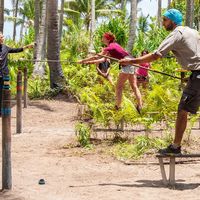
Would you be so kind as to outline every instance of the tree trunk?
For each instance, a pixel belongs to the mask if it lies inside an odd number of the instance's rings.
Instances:
[[[16,31],[17,21],[18,7],[19,0],[16,0],[15,4],[14,8],[15,6],[14,11],[14,15],[13,13],[14,18],[13,31],[13,41],[15,41],[16,37]]]
[[[171,0],[168,0],[168,4],[167,9],[170,9],[171,5]]]
[[[63,86],[64,82],[64,77],[60,62],[60,41],[58,29],[58,0],[48,0],[47,7],[47,32],[48,35],[47,40],[47,56],[48,60],[55,60],[58,62],[54,62],[48,61],[48,63],[50,71],[50,86],[52,89],[55,88],[59,88]]]
[[[134,41],[135,41],[136,31],[137,15],[137,0],[131,0],[131,11],[130,15],[129,36],[128,42],[127,49],[129,53],[132,53]]]
[[[25,21],[25,15],[23,15],[23,21],[21,25],[20,32],[20,39],[22,42],[23,36],[24,27]]]
[[[186,9],[186,21],[185,19],[186,23],[185,21],[186,26],[190,26],[189,27],[193,28],[194,14],[194,0],[187,0]]]
[[[0,32],[4,33],[3,32],[4,22],[4,0],[0,0]]]
[[[60,14],[59,27],[59,35],[61,39],[62,37],[63,23],[64,7],[64,0],[61,0],[61,5]]]
[[[158,27],[161,27],[162,23],[161,16],[161,12],[162,4],[161,0],[158,0],[158,8],[157,17],[157,21]]]
[[[120,6],[122,11],[124,11],[126,4],[126,0],[121,0],[121,6]]]
[[[93,42],[93,37],[95,29],[95,0],[91,0],[91,19],[90,24],[91,22],[90,37],[90,42],[89,51],[92,51],[94,49]]]
[[[39,30],[38,42],[36,46],[37,48],[36,55],[36,59],[39,60],[44,60],[46,56],[46,44],[47,28],[47,0],[43,0],[42,5],[41,22]],[[34,65],[33,75],[35,76],[36,75],[42,77],[45,75],[45,63],[43,62],[36,62]]]
[[[34,4],[35,12],[34,23],[35,35],[35,39],[34,39],[37,45],[38,42],[39,44],[39,33],[40,17],[40,2],[39,0],[35,0]],[[38,49],[38,44],[35,49],[34,47],[34,58],[36,58],[36,56]]]

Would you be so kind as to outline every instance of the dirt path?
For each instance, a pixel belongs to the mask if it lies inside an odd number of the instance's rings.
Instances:
[[[179,165],[176,167],[178,184],[174,191],[162,186],[159,165],[126,165],[105,155],[89,154],[83,155],[75,152],[70,149],[64,149],[63,146],[69,142],[74,136],[74,130],[75,118],[77,114],[77,105],[74,103],[68,103],[64,101],[49,101],[42,100],[38,101],[32,101],[28,109],[24,110],[23,134],[15,135],[15,107],[13,108],[12,117],[12,131],[13,135],[12,142],[12,158],[13,180],[13,191],[5,192],[0,193],[0,200],[134,200],[140,200],[147,199],[154,200],[183,199],[181,200],[190,199],[195,200],[200,199],[200,164],[195,164]],[[38,182],[41,178],[45,179],[46,185],[39,185]],[[1,183],[1,173],[0,175],[0,185]]]

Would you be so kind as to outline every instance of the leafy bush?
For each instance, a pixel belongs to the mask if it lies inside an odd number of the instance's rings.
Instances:
[[[91,131],[88,125],[83,123],[77,123],[75,126],[75,131],[77,138],[78,142],[82,145],[81,146],[85,147],[89,147],[91,146],[90,141],[90,133]]]

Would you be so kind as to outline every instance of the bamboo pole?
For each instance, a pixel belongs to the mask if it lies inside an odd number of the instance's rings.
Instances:
[[[11,96],[10,89],[9,76],[6,76],[2,79],[4,80],[2,92],[2,189],[11,189],[12,187],[12,180],[11,161]]]
[[[168,74],[164,72],[158,71],[156,70],[143,67],[137,64],[131,64],[131,65],[136,67],[139,68],[140,68],[153,72],[167,76],[181,80],[181,77],[173,76],[175,75]],[[98,55],[98,56],[107,58],[114,61],[119,62],[120,60],[109,56],[96,53],[91,53],[97,55]]]
[[[27,73],[27,67],[25,67],[24,70],[24,108],[27,108],[27,102],[28,98],[27,91],[27,82],[28,78]]]
[[[22,133],[22,71],[20,70],[18,70],[17,79],[17,101],[16,116],[16,133]]]

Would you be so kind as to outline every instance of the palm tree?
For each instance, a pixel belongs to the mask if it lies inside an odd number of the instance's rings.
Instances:
[[[167,10],[168,9],[170,9],[171,5],[171,0],[168,0]]]
[[[196,0],[195,2],[194,13],[194,19],[195,27],[198,29],[196,30],[200,30],[200,0]]]
[[[137,14],[137,0],[131,0],[131,9],[130,20],[129,33],[129,37],[128,41],[127,50],[131,53],[133,48],[134,40],[135,42],[136,30]]]
[[[3,32],[4,22],[4,0],[0,0],[0,32],[4,33]]]
[[[47,30],[46,26],[47,22],[47,0],[43,0],[42,3],[41,21],[40,25],[39,26],[39,33],[36,47],[37,49],[36,53],[36,57],[34,57],[38,60],[44,60],[46,56],[46,42]],[[36,62],[34,65],[33,75],[35,76],[36,75],[42,77],[45,75],[45,63],[41,62]]]
[[[15,0],[17,1],[13,1],[13,21],[14,19],[13,24],[13,40],[15,41],[16,36],[16,32],[17,20],[18,10],[19,0]]]
[[[48,61],[48,63],[50,71],[50,86],[52,89],[55,88],[59,88],[63,86],[64,77],[60,62],[60,41],[58,27],[58,0],[47,0],[47,56],[48,60],[55,60],[58,62],[54,62]]]
[[[161,14],[162,4],[161,0],[158,0],[158,8],[157,17],[157,21],[158,27],[161,27],[162,20],[161,19]]]
[[[186,17],[185,22],[186,26],[188,26],[192,28],[193,27],[194,17],[194,0],[187,0],[186,5]]]
[[[39,43],[39,32],[40,16],[40,1],[38,0],[36,0],[34,3],[35,16],[34,17],[34,22],[35,38],[35,42],[38,43]],[[38,48],[36,48],[38,47],[34,48],[34,57],[36,57],[37,51]]]
[[[91,21],[90,36],[90,42],[89,51],[92,51],[94,49],[93,42],[93,36],[95,29],[95,0],[91,0]]]
[[[61,0],[61,7],[60,12],[59,25],[59,31],[60,39],[62,37],[63,23],[64,7],[64,0]]]
[[[77,0],[69,2],[69,8],[66,8],[65,11],[67,14],[67,15],[71,16],[76,19],[78,18],[82,18],[86,27],[86,30],[89,30],[90,25],[91,21],[91,0]],[[99,16],[108,16],[112,13],[118,13],[116,14],[122,13],[121,10],[116,10],[112,3],[108,3],[110,2],[106,0],[95,0],[95,16],[96,20]]]

